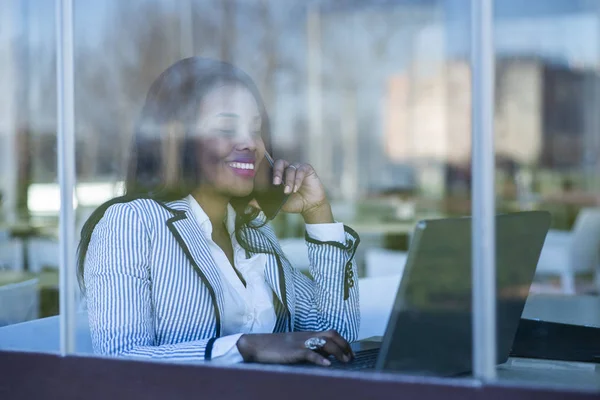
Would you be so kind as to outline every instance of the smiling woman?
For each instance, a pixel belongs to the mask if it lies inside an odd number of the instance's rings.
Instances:
[[[261,162],[265,153],[265,147],[261,133],[262,119],[257,100],[247,88],[238,84],[224,84],[211,90],[201,102],[200,107],[199,129],[198,136],[201,142],[198,158],[201,170],[204,171],[205,184],[211,185],[221,191],[229,192],[238,196],[246,196],[252,191],[255,165]],[[238,142],[231,152],[231,140]],[[203,192],[201,187],[198,192]]]
[[[310,165],[275,160],[271,185],[282,185],[289,196],[281,211],[301,214],[306,222],[307,240],[313,280],[294,269],[283,253],[255,198],[256,185],[270,142],[269,122],[262,100],[250,78],[240,70],[226,63],[200,58],[188,58],[178,62],[161,74],[151,87],[138,123],[126,180],[126,194],[99,207],[82,229],[78,263],[81,286],[86,295],[93,345],[97,354],[195,361],[292,363],[306,361],[329,366],[327,354],[348,362],[353,354],[348,343],[356,338],[359,326],[358,291],[352,277],[357,275],[353,259],[359,239],[354,231],[334,221],[323,185]],[[320,338],[318,350],[308,346]]]

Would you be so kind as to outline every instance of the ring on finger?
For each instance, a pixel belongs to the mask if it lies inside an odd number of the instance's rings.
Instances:
[[[298,169],[295,165],[291,164],[286,168],[294,168],[292,169],[297,170]]]
[[[318,337],[311,337],[304,342],[305,347],[310,350],[318,350],[325,346],[326,342],[326,340],[322,338]]]

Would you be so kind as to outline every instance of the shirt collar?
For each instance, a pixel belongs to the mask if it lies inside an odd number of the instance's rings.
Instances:
[[[208,216],[204,211],[197,201],[192,195],[188,195],[185,199],[188,203],[191,209],[194,218],[198,223],[203,233],[209,237],[212,235],[212,224]],[[235,229],[235,225],[236,213],[230,203],[227,207],[226,222],[226,227],[229,233],[233,234]]]

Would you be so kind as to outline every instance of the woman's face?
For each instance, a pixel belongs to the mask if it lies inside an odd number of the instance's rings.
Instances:
[[[241,197],[249,195],[254,187],[255,170],[264,157],[265,151],[265,146],[261,136],[261,130],[262,120],[256,100],[250,91],[241,85],[225,84],[210,91],[201,102],[196,132],[200,134],[199,162],[201,170],[201,186],[210,188],[223,195],[231,197]]]

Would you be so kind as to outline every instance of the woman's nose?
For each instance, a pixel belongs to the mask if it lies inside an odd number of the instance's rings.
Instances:
[[[256,149],[257,145],[257,140],[254,135],[249,132],[248,133],[240,136],[236,145],[237,150],[249,150],[253,151]]]

